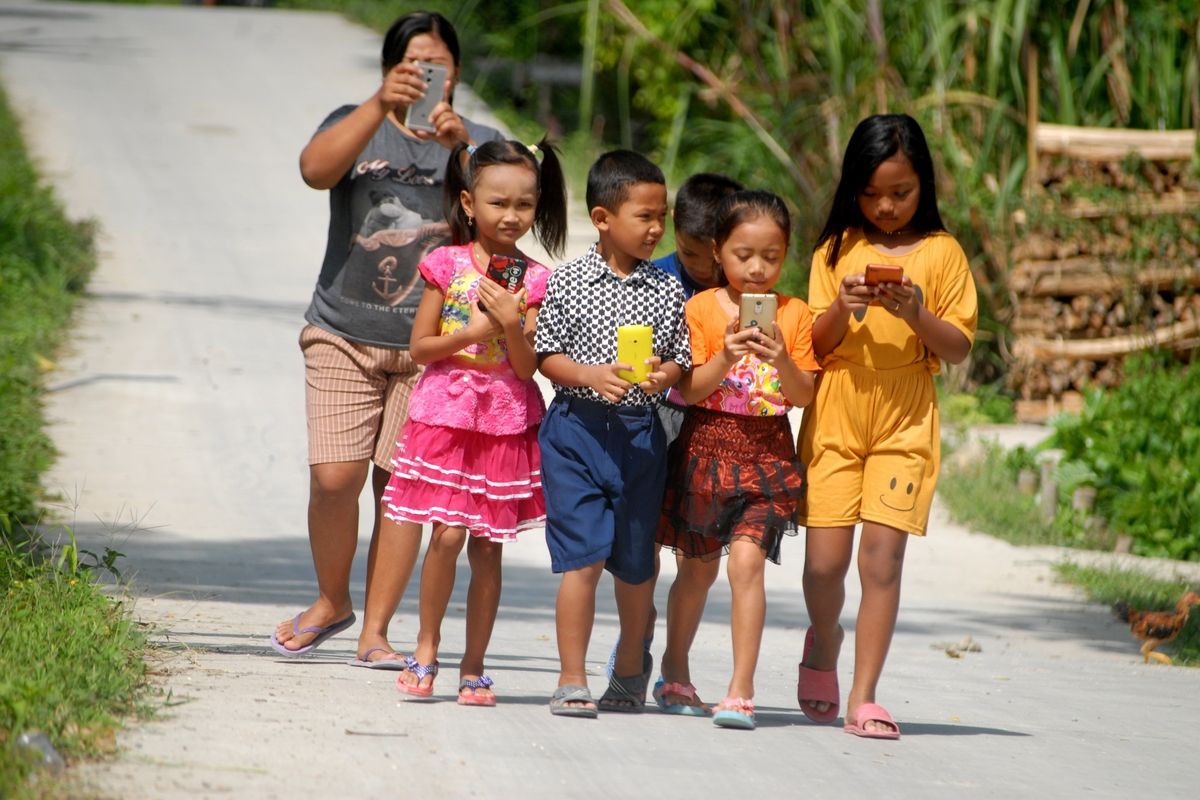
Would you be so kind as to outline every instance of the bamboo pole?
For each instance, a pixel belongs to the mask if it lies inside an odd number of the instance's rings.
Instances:
[[[1031,41],[1026,44],[1026,99],[1027,155],[1027,161],[1024,185],[1027,200],[1039,181],[1038,175],[1039,169],[1037,143],[1037,133],[1040,125],[1038,57],[1036,48]]]
[[[1079,160],[1106,161],[1120,160],[1134,152],[1147,160],[1191,160],[1196,148],[1196,130],[1161,131],[1120,128],[1091,128],[1042,123],[1035,126],[1035,147],[1039,153],[1062,155]]]
[[[1178,322],[1154,331],[1104,339],[1071,340],[1036,338],[1021,338],[1014,343],[1013,352],[1016,357],[1023,360],[1055,359],[1062,358],[1068,359],[1101,361],[1143,350],[1168,346],[1174,349],[1186,349],[1194,345],[1196,337],[1200,332],[1200,318]]]

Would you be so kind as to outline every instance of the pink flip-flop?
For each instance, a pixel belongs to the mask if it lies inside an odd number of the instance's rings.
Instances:
[[[807,667],[802,663],[807,661],[814,639],[813,631],[810,627],[806,634],[801,663],[798,669],[797,700],[801,710],[808,718],[817,723],[827,723],[836,720],[839,711],[840,693],[836,669],[832,670],[819,670]],[[831,705],[823,712],[819,712],[810,705],[815,702],[826,702]]]
[[[857,707],[853,721],[848,714],[844,727],[844,732],[865,738],[884,739],[894,740],[900,738],[900,728],[886,709],[876,703],[865,703]],[[865,726],[869,722],[875,722],[891,726],[894,730],[888,731],[868,730]]]
[[[326,627],[314,626],[299,627],[299,622],[302,614],[297,614],[292,621],[293,636],[304,634],[316,634],[316,636],[309,644],[294,650],[287,648],[285,644],[279,641],[275,633],[271,634],[271,642],[273,649],[285,656],[291,657],[300,656],[310,652],[322,644],[329,638],[346,629],[355,623],[356,617],[354,613],[350,613],[347,617]]]
[[[484,673],[476,679],[461,679],[459,686],[457,704],[467,706],[495,707],[497,700],[494,693],[484,695],[478,694],[478,689],[492,689],[494,684],[491,678]]]
[[[420,681],[428,675],[435,679],[439,670],[439,664],[436,660],[431,664],[421,664],[412,656],[408,656],[403,659],[407,670],[416,676],[418,683],[410,685],[402,681],[403,675],[397,676],[396,685],[398,690],[407,694],[419,697],[431,697],[434,690],[434,680],[427,686],[420,685]]]

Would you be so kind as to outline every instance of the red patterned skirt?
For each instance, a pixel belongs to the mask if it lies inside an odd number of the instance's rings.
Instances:
[[[771,561],[779,564],[782,536],[797,534],[797,506],[804,489],[803,468],[797,457],[788,416],[753,417],[719,412],[692,406],[687,409],[680,435],[669,451],[667,483],[657,536],[658,543],[687,557],[716,558],[727,552],[733,539],[756,541]]]

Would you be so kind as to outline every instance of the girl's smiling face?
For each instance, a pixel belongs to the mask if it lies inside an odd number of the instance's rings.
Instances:
[[[920,198],[920,180],[910,161],[901,150],[880,164],[857,197],[860,210],[868,223],[884,233],[893,233],[904,230],[910,225],[917,211]]]
[[[736,225],[722,244],[715,247],[715,254],[731,289],[739,296],[743,293],[765,293],[770,291],[780,277],[787,251],[788,237],[775,220],[763,213]]]

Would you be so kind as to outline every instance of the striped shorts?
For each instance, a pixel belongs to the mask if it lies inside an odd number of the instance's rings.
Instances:
[[[414,363],[408,350],[358,344],[311,324],[301,331],[299,342],[305,361],[306,385],[306,407],[309,464],[371,460],[378,466],[390,472],[392,453],[406,414],[410,395],[421,373],[421,367]]]

